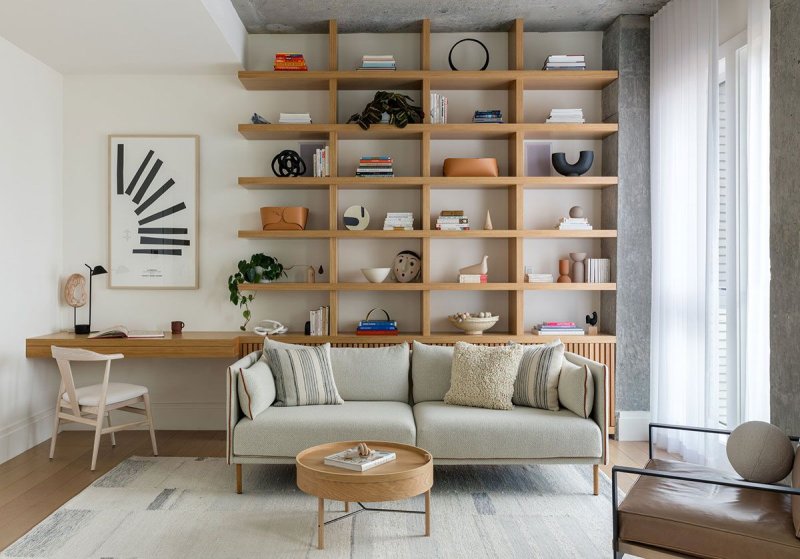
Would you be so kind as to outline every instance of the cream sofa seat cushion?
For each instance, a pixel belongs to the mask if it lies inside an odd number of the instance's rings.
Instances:
[[[416,432],[412,408],[406,403],[394,402],[345,401],[342,405],[332,406],[328,405],[285,407],[270,406],[253,420],[242,418],[234,429],[233,451],[236,456],[294,457],[299,452],[312,446],[335,441],[358,440],[382,440],[414,445],[416,441]]]
[[[556,412],[534,408],[519,406],[511,410],[498,410],[452,406],[439,402],[424,402],[415,405],[413,409],[417,428],[417,446],[429,451],[436,459],[515,459],[601,458],[602,454],[602,436],[599,426],[590,419],[584,419],[565,409]]]
[[[124,383],[119,383],[109,382],[106,398],[106,405],[114,404],[138,397],[148,393],[147,387],[143,386]],[[102,393],[102,384],[97,384],[78,388],[75,390],[79,405],[84,406],[90,406],[94,407],[99,405]],[[70,403],[70,399],[69,394],[65,392],[62,397],[63,402]]]
[[[369,348],[331,348],[330,353],[334,379],[340,396],[345,400],[372,401],[392,401],[408,403],[409,394],[409,369],[410,355],[408,343],[403,343],[385,347]]]

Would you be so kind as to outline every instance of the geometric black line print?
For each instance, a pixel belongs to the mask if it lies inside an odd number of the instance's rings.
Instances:
[[[161,211],[151,215],[138,221],[138,225],[144,225],[151,222],[173,214],[186,209],[186,206],[184,202],[180,202],[180,203]]]
[[[139,203],[155,177],[163,163],[160,159],[157,159],[142,185],[137,192],[133,198],[133,202],[138,205]]]
[[[146,254],[157,255],[155,254],[180,256],[182,253],[182,249],[133,249],[133,254]]]
[[[172,245],[189,246],[191,241],[184,239],[173,239],[150,237],[140,237],[140,243],[144,245],[151,245],[155,244],[166,245]]]
[[[155,227],[147,228],[143,228],[139,227],[137,232],[140,234],[188,234],[188,228],[161,228]]]
[[[116,172],[117,190],[117,194],[120,195],[124,193],[123,177],[124,161],[124,143],[117,143],[117,167]]]
[[[174,179],[170,179],[152,195],[148,199],[143,202],[135,209],[135,213],[138,215],[164,194],[174,183]],[[134,203],[136,200],[134,197]]]
[[[137,183],[140,177],[150,160],[154,153],[152,149],[148,153],[135,174],[130,184],[126,190],[124,194],[130,195]]]

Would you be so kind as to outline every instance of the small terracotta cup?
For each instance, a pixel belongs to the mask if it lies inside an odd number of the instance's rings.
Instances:
[[[172,321],[171,324],[171,333],[174,334],[181,334],[184,327],[185,327],[185,323],[181,321]]]

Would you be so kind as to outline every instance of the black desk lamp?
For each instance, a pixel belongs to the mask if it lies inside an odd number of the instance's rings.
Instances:
[[[91,331],[91,315],[92,293],[92,279],[94,275],[102,275],[108,273],[106,269],[100,265],[92,267],[87,264],[84,265],[89,269],[89,299],[88,303],[89,307],[89,313],[88,324],[75,324],[74,328],[75,334],[89,334]]]

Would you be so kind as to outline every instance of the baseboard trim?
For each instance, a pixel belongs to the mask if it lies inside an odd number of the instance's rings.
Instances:
[[[619,441],[647,441],[649,435],[650,411],[617,411],[616,416],[615,439]]]
[[[36,413],[29,417],[18,421],[10,425],[0,429],[0,463],[3,463],[48,439],[52,433],[53,409],[47,409]]]

